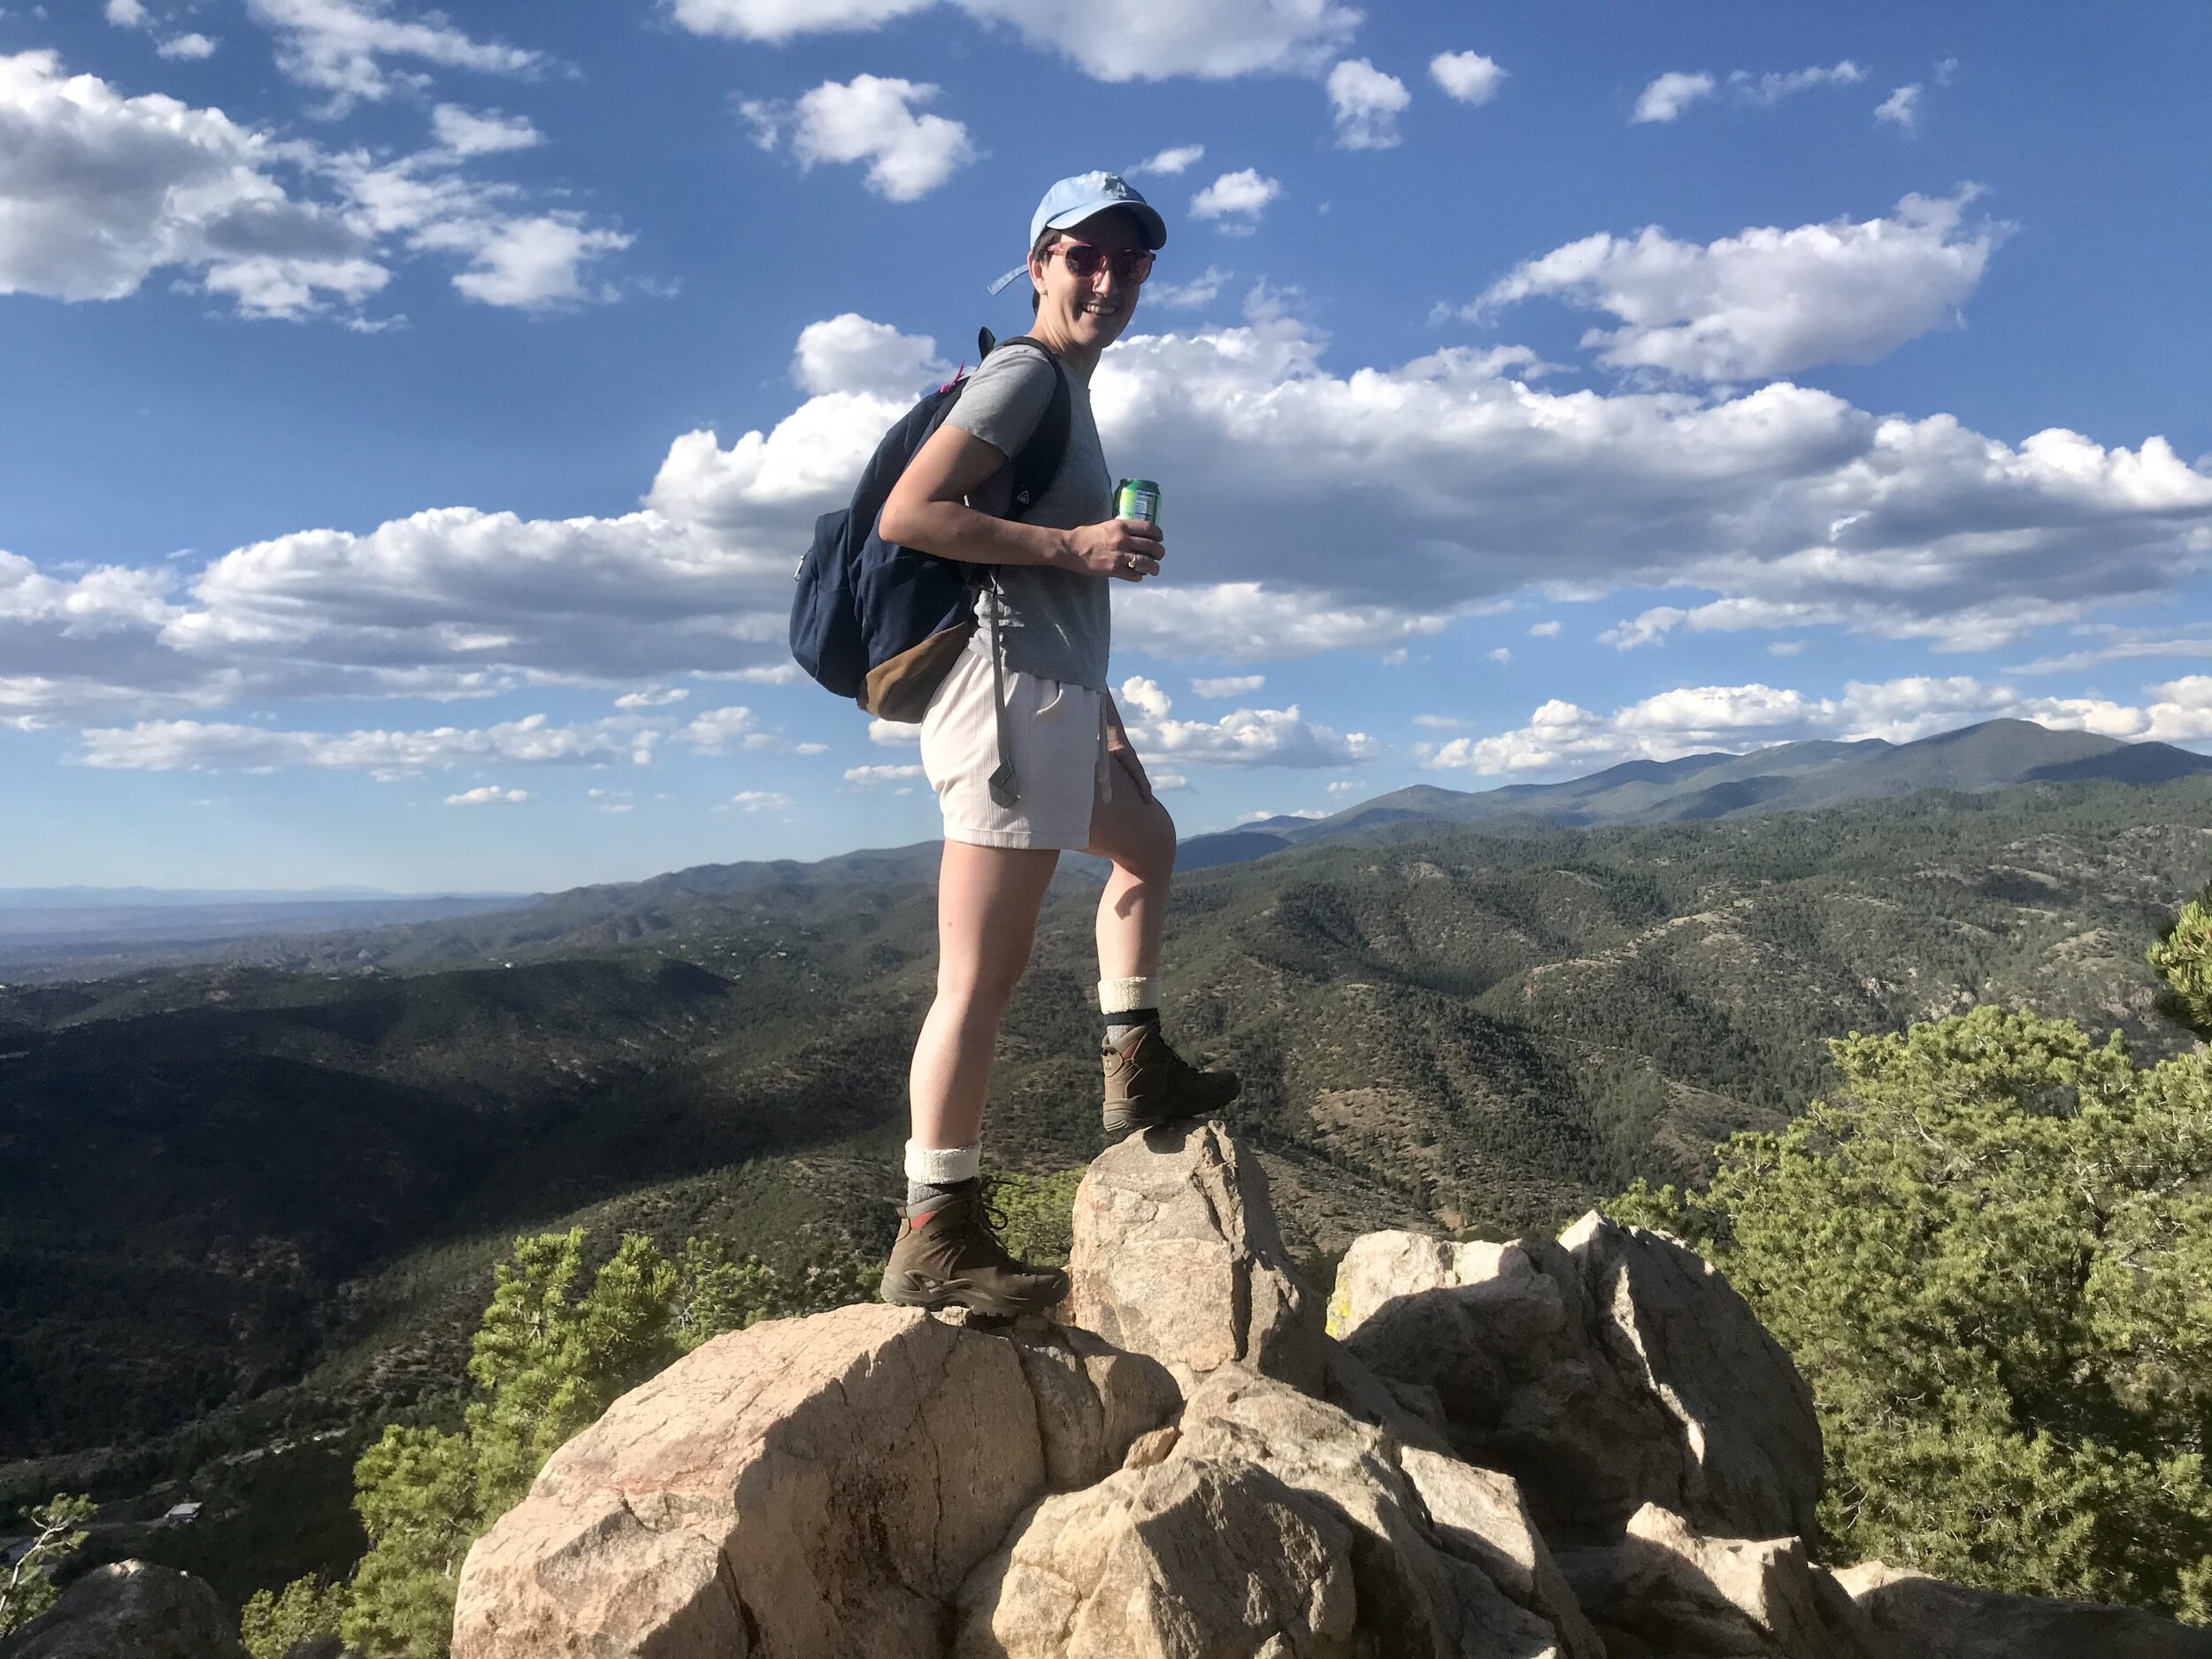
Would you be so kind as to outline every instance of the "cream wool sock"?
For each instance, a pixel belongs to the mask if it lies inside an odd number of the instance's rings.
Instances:
[[[907,1212],[916,1220],[972,1191],[979,1176],[980,1142],[951,1148],[926,1148],[910,1139],[904,1145],[904,1171],[907,1181]]]
[[[1098,988],[1101,1008],[1106,1018],[1106,1041],[1118,1048],[1145,1026],[1159,1025],[1159,979],[1156,976],[1130,976],[1100,980]]]

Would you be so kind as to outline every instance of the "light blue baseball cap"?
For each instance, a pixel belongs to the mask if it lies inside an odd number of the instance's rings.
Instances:
[[[1136,219],[1148,248],[1156,250],[1164,245],[1167,233],[1164,219],[1140,193],[1114,173],[1094,172],[1060,180],[1047,191],[1033,217],[1029,244],[1032,250],[1047,229],[1066,229],[1102,211],[1118,207],[1128,210]],[[1026,272],[1026,261],[993,283],[988,291],[994,296]]]

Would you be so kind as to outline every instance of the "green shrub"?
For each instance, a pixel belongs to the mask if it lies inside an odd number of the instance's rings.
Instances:
[[[53,1568],[86,1542],[84,1525],[92,1519],[97,1508],[88,1496],[57,1494],[49,1502],[29,1509],[26,1518],[31,1529],[31,1541],[0,1579],[0,1634],[4,1634],[42,1613],[58,1596],[49,1576]]]
[[[342,1633],[373,1659],[442,1659],[448,1650],[457,1575],[469,1547],[520,1498],[552,1452],[597,1418],[616,1398],[713,1335],[772,1316],[841,1305],[872,1292],[874,1274],[850,1264],[818,1264],[795,1283],[750,1256],[733,1261],[719,1240],[690,1240],[673,1263],[643,1236],[627,1235],[585,1288],[586,1234],[580,1230],[517,1240],[512,1260],[495,1268],[494,1295],[474,1339],[468,1372],[475,1386],[457,1432],[392,1425],[357,1463],[355,1504],[371,1543],[342,1601]]]
[[[2160,1010],[2201,1039],[2212,1040],[2212,887],[2185,906],[2174,922],[2147,953],[2149,963],[2167,983],[2159,1002]]]
[[[1086,1168],[1076,1166],[1038,1178],[1001,1169],[985,1171],[984,1195],[1003,1218],[1001,1237],[1010,1252],[1018,1258],[1040,1264],[1064,1265],[1072,1249],[1071,1207]]]
[[[252,1659],[284,1659],[299,1643],[339,1634],[347,1597],[345,1586],[326,1586],[314,1577],[303,1577],[287,1585],[280,1593],[261,1590],[249,1599],[241,1613],[241,1638]]]
[[[2129,1602],[2212,1623],[2212,1488],[2205,1462],[2212,1423],[2212,1064],[2202,1052],[2138,1069],[2117,1034],[2098,1046],[2072,1024],[1987,1006],[1895,1035],[1849,1038],[1832,1045],[1844,1087],[1778,1134],[1739,1135],[1725,1144],[1708,1192],[1634,1187],[1611,1213],[1685,1236],[1723,1268],[1800,1364],[1817,1400],[1828,1450],[1822,1525],[1832,1552],[1852,1559],[1877,1556],[1962,1582],[2021,1593]]]

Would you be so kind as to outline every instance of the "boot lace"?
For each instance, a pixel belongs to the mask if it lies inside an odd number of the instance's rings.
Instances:
[[[1000,1237],[1010,1219],[994,1196],[981,1193],[954,1206],[960,1212],[954,1219],[954,1225],[961,1240],[979,1245],[994,1256],[1011,1263],[1017,1262]]]

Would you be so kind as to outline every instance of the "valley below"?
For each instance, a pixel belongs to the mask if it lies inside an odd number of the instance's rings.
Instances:
[[[72,1489],[104,1497],[115,1548],[205,1573],[227,1596],[349,1563],[349,1455],[382,1423],[449,1418],[493,1265],[518,1234],[583,1225],[602,1256],[628,1231],[667,1247],[708,1233],[793,1277],[879,1260],[894,1228],[907,1053],[930,994],[935,947],[930,860],[910,849],[809,865],[712,867],[485,912],[285,939],[280,960],[244,955],[0,988],[0,1507]],[[2188,1043],[2157,1015],[2145,948],[2212,872],[2212,782],[2199,775],[2142,787],[2097,779],[1904,796],[1717,819],[1571,827],[1533,818],[1383,821],[1180,877],[1167,958],[1166,1024],[1174,1041],[1240,1071],[1247,1086],[1228,1118],[1261,1150],[1291,1246],[1325,1283],[1350,1238],[1387,1225],[1498,1240],[1555,1227],[1640,1177],[1695,1182],[1726,1134],[1785,1123],[1828,1082],[1825,1041],[1999,1002],[2118,1032],[2147,1059]],[[1089,875],[1062,875],[1004,1040],[985,1132],[987,1160],[1041,1178],[1081,1165],[1099,1149]],[[193,1526],[156,1527],[150,1493],[204,1502]]]

